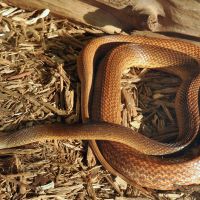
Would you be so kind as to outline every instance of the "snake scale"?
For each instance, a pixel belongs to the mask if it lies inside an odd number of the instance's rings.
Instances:
[[[69,125],[62,124],[40,125],[20,130],[13,133],[5,132],[0,133],[0,149],[14,147],[48,139],[75,139],[90,140],[91,146],[102,165],[112,173],[118,175],[131,184],[137,184],[146,187],[163,190],[169,190],[178,188],[180,186],[200,183],[200,155],[186,160],[177,158],[165,159],[161,155],[167,155],[181,150],[191,144],[198,135],[200,122],[199,115],[199,100],[200,72],[199,64],[200,56],[200,47],[194,45],[189,43],[173,39],[161,39],[138,36],[110,35],[91,40],[84,48],[79,55],[77,64],[79,77],[81,82],[81,108],[83,124]],[[120,106],[121,102],[120,81],[123,70],[133,66],[155,69],[179,76],[183,80],[177,92],[175,102],[175,107],[179,132],[178,140],[171,143],[162,143],[148,138],[140,134],[129,128],[121,126],[121,116]]]

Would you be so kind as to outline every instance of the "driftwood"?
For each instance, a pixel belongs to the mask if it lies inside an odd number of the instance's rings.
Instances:
[[[120,0],[112,1],[104,0],[94,1],[96,0],[62,0],[58,1],[54,0],[36,0],[32,1],[22,0],[3,0],[8,4],[29,10],[49,8],[53,14],[54,14],[97,27],[108,33],[112,33],[124,31],[130,31],[136,29],[148,29],[154,32],[172,32],[184,34],[197,37],[200,37],[200,2],[197,0],[158,0],[134,0],[130,1]]]
[[[133,4],[134,8],[134,10],[139,12],[140,14],[144,14],[148,16],[146,21],[149,29],[154,32],[172,32],[184,34],[193,36],[200,37],[200,1],[198,0],[189,0],[191,1],[185,0],[146,0],[142,1],[138,0],[135,0]]]
[[[17,1],[19,0],[6,0],[3,2],[5,2],[13,6],[19,7],[25,9],[25,10],[42,9],[46,9],[46,8],[50,9],[51,13],[61,17],[65,17],[69,19],[73,20],[86,24],[92,25],[99,28],[103,29],[103,31],[110,33],[119,32],[123,29],[125,28],[123,24],[120,24],[119,20],[118,20],[113,16],[110,14],[108,10],[106,11],[103,9],[98,9],[98,1],[96,5],[91,5],[93,4],[92,0],[90,4],[82,1],[76,0],[62,0],[58,1],[54,0],[37,0],[31,1],[23,0]],[[116,9],[112,9],[110,6],[107,7],[111,9],[110,12],[113,12],[113,10],[117,11]],[[105,4],[99,4],[102,6]]]

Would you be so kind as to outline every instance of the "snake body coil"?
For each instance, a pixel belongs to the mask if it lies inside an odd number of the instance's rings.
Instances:
[[[164,190],[175,189],[182,185],[188,185],[200,183],[200,155],[190,160],[175,160],[163,159],[159,156],[150,156],[153,155],[163,155],[173,153],[182,149],[191,143],[198,134],[200,122],[199,115],[199,100],[200,72],[199,64],[200,54],[200,48],[192,44],[176,40],[150,38],[138,36],[126,36],[116,35],[98,38],[91,41],[85,46],[78,59],[78,72],[81,82],[81,90],[82,118],[84,122],[91,121],[88,123],[72,126],[57,124],[36,126],[31,128],[18,131],[12,134],[3,132],[0,136],[0,148],[7,148],[47,139],[76,139],[91,140],[91,145],[96,155],[104,167],[113,173],[120,176],[132,184],[136,183],[145,187]],[[182,83],[177,93],[175,103],[180,140],[176,142],[168,144],[157,142],[137,133],[130,129],[117,125],[121,123],[120,110],[121,95],[120,90],[120,78],[124,69],[132,66],[156,69],[177,75],[182,79]],[[94,71],[98,72],[92,85]],[[89,107],[89,102],[93,103]]]

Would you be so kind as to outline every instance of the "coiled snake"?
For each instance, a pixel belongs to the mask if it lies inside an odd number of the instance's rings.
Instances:
[[[145,187],[163,190],[174,189],[182,185],[188,185],[200,183],[200,155],[190,160],[182,160],[176,159],[176,161],[165,159],[157,155],[163,155],[177,152],[190,144],[198,134],[200,122],[199,115],[199,100],[200,72],[199,64],[200,54],[200,48],[192,44],[172,39],[160,39],[137,36],[132,36],[112,35],[91,40],[82,51],[78,59],[78,72],[81,83],[81,106],[83,124],[71,125],[58,124],[42,125],[20,130],[13,133],[0,133],[0,148],[9,148],[47,139],[75,139],[90,140],[91,145],[96,155],[103,166],[114,174],[120,176],[131,184],[136,183]],[[182,83],[179,88],[176,96],[175,105],[179,130],[179,140],[172,143],[163,143],[152,140],[130,129],[119,125],[121,120],[120,113],[120,104],[121,100],[120,85],[120,79],[124,68],[135,66],[142,68],[149,68],[158,69],[178,76],[182,79]],[[94,71],[97,71],[97,75],[93,78]]]

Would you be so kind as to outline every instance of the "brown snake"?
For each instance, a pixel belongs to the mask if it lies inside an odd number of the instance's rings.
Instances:
[[[176,40],[150,38],[138,36],[129,36],[115,35],[98,38],[89,42],[82,51],[78,60],[78,72],[81,83],[82,99],[81,97],[82,111],[82,118],[85,124],[71,125],[57,124],[36,126],[31,128],[23,129],[13,133],[1,133],[0,138],[0,148],[9,148],[47,139],[74,139],[91,140],[91,145],[95,153],[102,165],[112,173],[120,176],[128,182],[132,184],[136,183],[145,187],[164,190],[175,189],[182,185],[188,185],[200,183],[200,156],[187,160],[176,159],[176,161],[163,158],[159,156],[150,156],[153,155],[163,155],[173,153],[182,149],[191,143],[198,134],[200,122],[199,115],[199,100],[200,72],[199,64],[200,54],[200,48],[192,44]],[[179,140],[168,144],[155,141],[148,138],[130,129],[121,126],[120,107],[121,98],[120,87],[120,78],[124,69],[133,66],[157,69],[177,75],[182,79],[182,83],[177,93],[175,102],[176,106],[177,121],[179,129]],[[97,75],[92,85],[93,77],[93,71],[97,71]],[[90,101],[92,106],[88,107]],[[93,90],[90,88],[94,85]],[[88,120],[92,121],[87,123]]]

